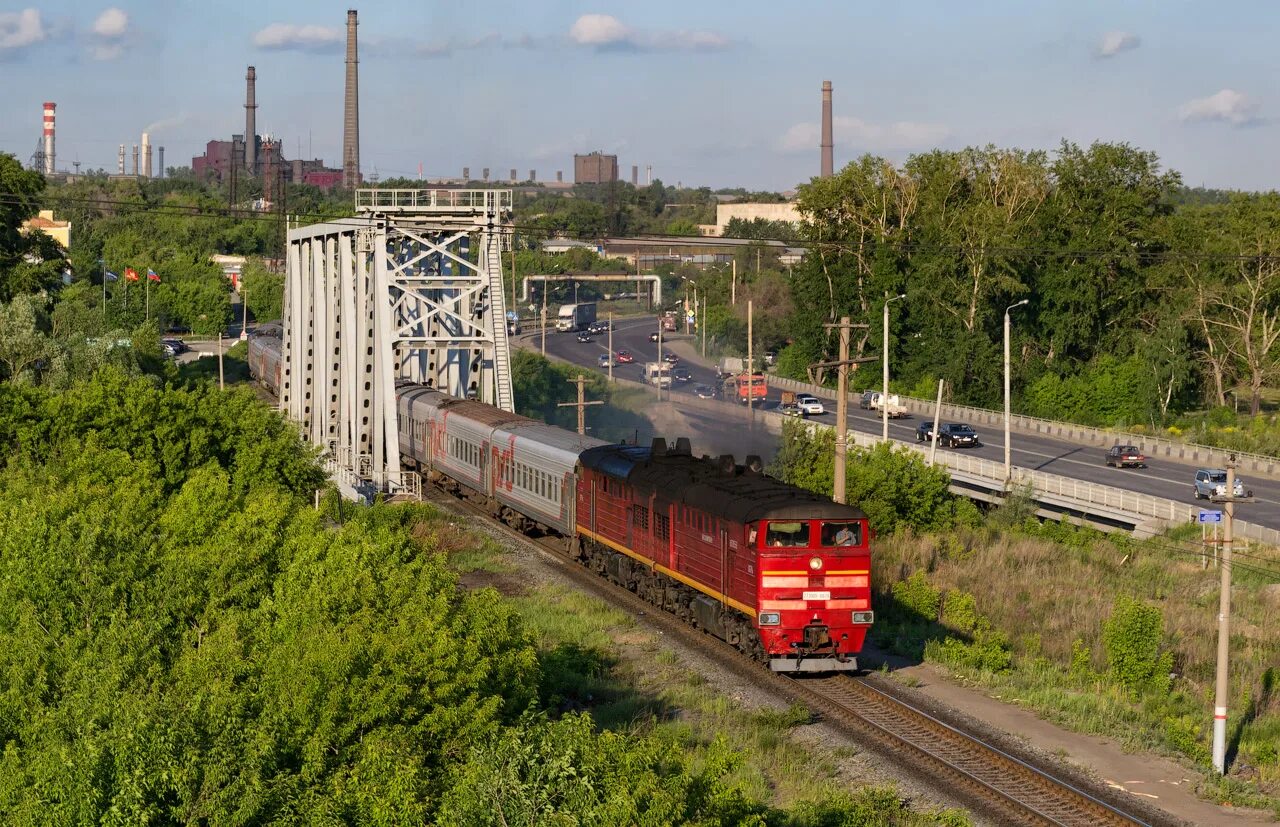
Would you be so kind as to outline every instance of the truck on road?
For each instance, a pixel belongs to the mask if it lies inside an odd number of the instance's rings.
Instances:
[[[725,357],[720,359],[717,365],[717,372],[720,377],[736,376],[746,371],[745,359],[738,357]]]
[[[584,330],[597,320],[596,305],[593,301],[589,303],[565,304],[560,307],[557,317],[556,330],[569,332]]]
[[[648,384],[661,388],[670,388],[672,383],[672,365],[665,362],[650,362],[645,364],[644,371],[644,381]]]
[[[892,394],[887,397],[887,409],[889,418],[904,418],[910,416],[910,411],[902,404],[898,395]],[[883,394],[877,391],[867,391],[860,397],[859,408],[880,411],[882,406]]]
[[[735,397],[741,404],[747,404],[749,400],[753,400],[753,404],[758,405],[762,404],[766,399],[768,390],[766,376],[762,373],[749,374],[744,372],[736,377],[735,386]]]
[[[673,332],[677,330],[677,318],[674,311],[666,311],[662,317],[662,329],[667,332]]]

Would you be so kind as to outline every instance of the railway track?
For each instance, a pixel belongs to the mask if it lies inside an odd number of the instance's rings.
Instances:
[[[1153,814],[1143,806],[1131,806],[1110,795],[1110,802],[1058,777],[1028,760],[1016,757],[872,685],[873,677],[785,677],[747,660],[730,645],[695,628],[570,560],[560,538],[527,536],[490,517],[482,508],[427,485],[423,495],[430,501],[481,518],[500,533],[538,548],[556,564],[558,570],[585,590],[643,619],[648,625],[698,651],[723,668],[817,712],[826,723],[850,735],[869,750],[878,752],[913,776],[1003,825],[1172,825],[1180,822],[1158,811]]]

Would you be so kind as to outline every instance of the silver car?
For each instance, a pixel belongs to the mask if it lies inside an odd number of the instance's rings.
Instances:
[[[1221,497],[1226,495],[1227,471],[1220,469],[1198,469],[1195,476],[1194,493],[1196,499],[1208,499],[1215,496]],[[1240,477],[1236,477],[1234,481],[1234,497],[1253,497],[1253,492],[1245,487],[1244,482]]]

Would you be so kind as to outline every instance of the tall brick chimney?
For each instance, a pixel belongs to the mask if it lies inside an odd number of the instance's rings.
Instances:
[[[357,38],[357,10],[351,9],[347,13],[346,69],[343,156],[343,186],[347,189],[354,189],[363,181],[360,172],[359,144],[358,79]]]
[[[822,113],[821,136],[821,164],[820,173],[821,177],[831,177],[834,171],[833,154],[832,98],[832,84],[829,80],[822,83]]]
[[[256,175],[257,170],[256,147],[256,71],[254,66],[248,66],[246,77],[246,98],[245,161],[246,173],[251,176]]]

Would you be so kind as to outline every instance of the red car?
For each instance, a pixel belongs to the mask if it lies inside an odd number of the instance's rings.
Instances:
[[[1105,465],[1119,468],[1128,467],[1146,468],[1146,458],[1137,447],[1129,445],[1125,446],[1117,445],[1110,448],[1105,455]]]
[[[632,363],[634,362],[634,357],[626,350],[619,350],[616,355],[617,362],[621,364]]]

